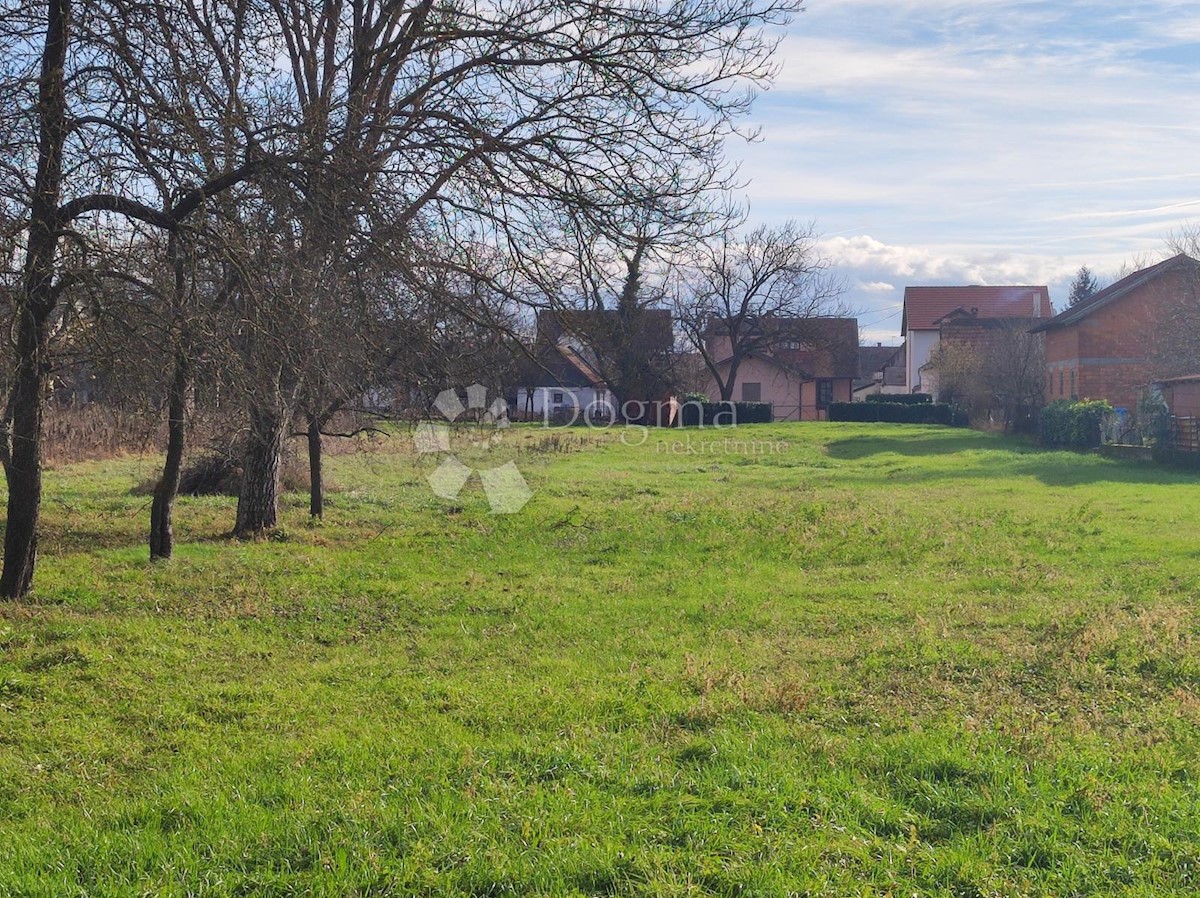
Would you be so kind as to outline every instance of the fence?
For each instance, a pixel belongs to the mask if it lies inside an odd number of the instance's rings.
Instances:
[[[1200,419],[1193,417],[1172,416],[1170,420],[1170,434],[1171,448],[1179,451],[1192,452],[1200,452]]]

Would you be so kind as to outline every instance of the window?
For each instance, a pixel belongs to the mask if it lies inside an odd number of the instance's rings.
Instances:
[[[1058,393],[1060,396],[1064,395],[1064,371],[1060,367],[1058,374]]]
[[[751,402],[757,402],[761,401],[761,383],[757,382],[744,382],[742,385],[742,401]]]
[[[1070,394],[1072,399],[1074,399],[1076,395],[1076,373],[1075,369],[1071,369],[1070,374]]]
[[[817,381],[817,409],[827,409],[829,405],[833,402],[833,381],[830,379],[821,379]]]
[[[788,340],[781,343],[781,348],[787,350],[799,350],[801,347],[800,341]]]
[[[552,397],[552,401],[556,404],[560,404],[564,402],[564,393],[560,391],[554,391]]]

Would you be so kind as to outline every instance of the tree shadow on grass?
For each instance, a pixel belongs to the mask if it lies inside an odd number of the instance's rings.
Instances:
[[[1070,486],[1109,482],[1154,485],[1192,485],[1200,483],[1200,473],[1139,461],[1102,458],[1093,453],[1041,448],[1016,438],[971,431],[946,429],[946,431],[891,435],[884,433],[847,438],[829,443],[825,451],[830,458],[860,462],[889,455],[915,460],[913,465],[897,468],[893,465],[881,471],[878,481],[893,484],[906,481],[927,483],[940,481],[979,479],[1001,476],[1033,476],[1047,486]],[[916,459],[930,459],[930,464],[921,465]]]

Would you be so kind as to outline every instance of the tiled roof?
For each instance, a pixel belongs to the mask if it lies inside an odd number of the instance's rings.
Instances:
[[[882,385],[903,385],[905,376],[904,365],[904,344],[897,346],[859,346],[859,369],[854,384],[856,389],[875,383],[874,377],[877,372],[883,372]]]
[[[1068,308],[1061,313],[1032,329],[1034,332],[1050,330],[1073,324],[1097,309],[1101,308],[1160,276],[1177,271],[1190,269],[1194,271],[1200,266],[1200,262],[1182,253],[1157,264],[1130,274],[1102,290]]]
[[[858,370],[858,324],[856,318],[835,316],[807,317],[778,317],[770,316],[760,320],[757,325],[761,333],[769,333],[772,337],[770,345],[752,353],[758,357],[775,362],[812,378],[854,378]],[[709,322],[709,340],[723,333],[721,322]],[[798,342],[802,348],[790,349],[785,346],[788,341]],[[726,363],[731,360],[725,357],[718,364]]]
[[[858,377],[869,379],[876,373],[893,364],[903,364],[902,346],[875,346],[865,345],[859,347],[859,362]],[[901,357],[898,363],[892,360],[897,356]]]
[[[979,318],[1050,318],[1053,314],[1047,286],[912,286],[905,289],[901,334],[914,329],[935,329],[940,318],[957,309],[976,310]]]
[[[538,340],[556,344],[565,336],[575,337],[585,343],[603,343],[612,339],[622,328],[621,320],[616,310],[549,310],[540,312],[537,317]],[[673,345],[673,318],[670,309],[647,308],[639,310],[635,320],[639,332],[635,340],[638,350],[650,354],[670,351]]]

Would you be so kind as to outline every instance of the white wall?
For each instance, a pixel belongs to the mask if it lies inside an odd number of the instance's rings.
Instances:
[[[939,332],[935,330],[908,330],[906,340],[906,383],[909,391],[927,392],[924,385],[918,383],[920,376],[920,369],[929,362],[933,352],[939,344]]]
[[[612,404],[614,400],[606,388],[576,387],[534,387],[532,391],[532,416],[539,418],[578,415],[581,421],[585,411],[594,411],[603,404]],[[527,389],[521,388],[517,393],[514,415],[520,420],[527,412]]]

